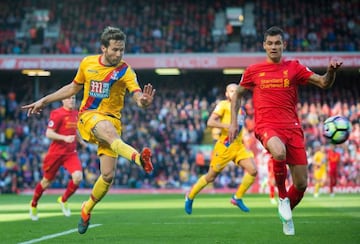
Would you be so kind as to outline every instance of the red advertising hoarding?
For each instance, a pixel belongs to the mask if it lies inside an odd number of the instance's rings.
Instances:
[[[265,58],[265,53],[249,53],[243,54],[238,54],[153,54],[131,55],[125,55],[124,59],[135,69],[171,68],[176,67],[182,69],[213,69],[236,68],[244,68],[254,63],[263,61]],[[47,70],[76,70],[83,56],[73,55],[41,55],[37,56],[27,55],[0,55],[0,70],[42,69]],[[284,53],[284,57],[288,59],[297,59],[305,65],[311,68],[319,68],[326,67],[330,59],[335,58],[341,59],[344,63],[343,67],[354,68],[360,68],[360,53],[356,52],[352,53],[342,53]]]

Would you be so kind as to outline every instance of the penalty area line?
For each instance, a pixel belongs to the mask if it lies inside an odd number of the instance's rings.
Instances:
[[[52,239],[61,236],[70,234],[78,231],[77,227],[76,229],[73,229],[66,231],[54,234],[48,235],[35,239],[23,242],[17,243],[20,244],[27,244],[36,243],[42,241]],[[89,225],[88,229],[89,228],[92,228],[97,227],[103,225],[101,224],[92,224],[94,225]]]

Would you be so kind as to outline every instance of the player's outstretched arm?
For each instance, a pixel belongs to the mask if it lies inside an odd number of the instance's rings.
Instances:
[[[33,114],[39,114],[46,105],[55,101],[59,101],[76,94],[77,93],[81,90],[83,86],[81,85],[76,84],[75,82],[71,82],[70,84],[64,86],[58,90],[30,104],[24,105],[20,108],[25,109],[29,110],[28,111],[27,115],[29,116]]]
[[[134,94],[134,98],[138,106],[144,108],[148,107],[153,101],[153,99],[155,95],[156,89],[155,90],[149,82],[148,84],[144,86],[144,88],[142,92],[138,92]]]
[[[313,74],[309,79],[309,83],[310,83],[319,87],[323,89],[326,89],[331,88],[335,80],[336,75],[336,71],[341,67],[342,63],[343,62],[335,59],[334,59],[330,61],[328,66],[327,71],[324,75]]]

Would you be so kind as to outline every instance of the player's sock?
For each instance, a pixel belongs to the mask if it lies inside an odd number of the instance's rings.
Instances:
[[[45,190],[42,186],[40,182],[36,185],[34,192],[33,198],[31,204],[32,207],[36,207],[38,203],[38,202],[42,195]]]
[[[334,189],[335,185],[333,179],[330,179],[329,190],[330,194],[333,194],[334,193]]]
[[[274,164],[273,167],[276,185],[278,189],[279,198],[281,198],[283,199],[287,197],[287,194],[285,182],[287,177],[287,171],[286,167],[285,160],[281,160],[283,161],[273,159]]]
[[[275,196],[275,186],[271,185],[269,187],[269,195],[272,200]]]
[[[320,187],[320,183],[315,183],[314,190],[314,195],[317,195],[319,192]]]
[[[294,209],[296,205],[300,202],[304,195],[304,191],[301,191],[297,189],[294,185],[291,185],[290,189],[289,187],[288,196],[290,201],[290,205],[291,209]]]
[[[75,184],[74,184],[73,180],[70,180],[68,184],[65,192],[62,197],[62,202],[66,202],[71,195],[73,195],[78,188],[79,186]]]
[[[141,166],[140,155],[134,148],[129,145],[125,143],[120,139],[116,139],[110,144],[111,149],[119,155],[135,163],[140,166]]]
[[[202,176],[201,176],[198,180],[193,186],[190,191],[188,195],[187,195],[189,199],[193,200],[196,196],[208,183],[206,180],[205,175],[204,175]]]
[[[90,196],[88,200],[85,204],[83,209],[86,214],[89,214],[97,203],[105,196],[109,189],[111,185],[111,183],[109,183],[103,180],[103,177],[100,175],[93,188]]]
[[[253,183],[254,182],[256,177],[251,175],[247,173],[245,173],[244,178],[243,176],[242,182],[238,188],[238,189],[235,194],[235,196],[237,199],[241,199],[245,193]]]

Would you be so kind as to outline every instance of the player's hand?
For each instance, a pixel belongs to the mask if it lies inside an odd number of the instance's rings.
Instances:
[[[39,100],[33,103],[26,105],[24,105],[20,108],[24,109],[28,109],[27,116],[30,116],[34,114],[40,114],[41,110],[42,111],[46,104],[45,103],[42,99]]]
[[[330,60],[330,62],[328,68],[329,71],[333,71],[333,72],[337,70],[339,68],[340,68],[343,63],[341,60],[335,59],[334,59]]]
[[[63,141],[67,143],[71,143],[74,142],[76,136],[74,135],[69,135],[64,137]]]
[[[152,103],[156,90],[154,89],[150,83],[148,83],[148,84],[144,86],[143,92],[141,97],[140,98],[140,103],[143,107],[147,107]]]
[[[231,144],[239,132],[238,130],[239,130],[238,126],[236,125],[230,124],[228,132],[229,141]]]

